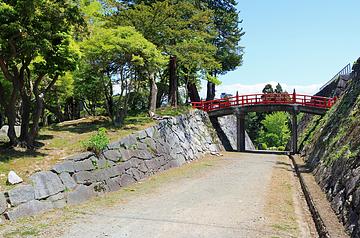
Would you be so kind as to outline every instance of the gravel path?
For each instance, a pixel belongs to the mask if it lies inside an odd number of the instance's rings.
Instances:
[[[274,186],[272,182],[273,171],[284,157],[272,155],[226,153],[219,165],[206,169],[206,173],[201,173],[189,176],[182,177],[177,180],[162,184],[156,191],[141,195],[130,200],[126,203],[119,204],[111,208],[105,208],[101,211],[92,212],[84,211],[85,216],[64,230],[63,237],[116,237],[145,238],[162,237],[166,238],[191,237],[296,237],[295,233],[304,229],[294,228],[295,232],[289,232],[284,229],[274,229],[272,218],[275,214],[267,214],[266,208],[269,204],[267,198],[270,190],[269,186]],[[289,188],[290,197],[297,199],[294,192]],[[294,224],[301,226],[301,222],[295,219]],[[284,173],[291,175],[292,171],[284,170]],[[310,237],[303,233],[302,237]]]

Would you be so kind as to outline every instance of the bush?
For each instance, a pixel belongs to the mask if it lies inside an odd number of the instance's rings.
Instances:
[[[97,134],[96,134],[92,136],[87,140],[82,142],[82,145],[87,149],[85,150],[91,151],[97,154],[97,155],[100,154],[101,151],[106,148],[110,141],[106,134],[106,132],[107,132],[105,128],[99,128]]]
[[[279,146],[278,149],[280,151],[285,151],[285,146]]]
[[[259,149],[262,150],[267,150],[268,148],[267,144],[265,143],[260,143],[259,145]]]

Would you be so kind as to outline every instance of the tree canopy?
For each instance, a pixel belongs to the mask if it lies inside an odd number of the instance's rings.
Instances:
[[[127,114],[147,110],[152,117],[156,112],[156,108],[165,104],[175,106],[200,99],[198,90],[203,79],[214,85],[221,83],[217,76],[240,66],[242,62],[242,47],[238,45],[243,32],[235,0],[223,0],[219,1],[207,0],[196,1],[192,0],[181,1],[175,0],[57,0],[5,0],[0,2],[0,113],[9,127],[8,135],[11,145],[18,145],[32,148],[41,125],[78,118],[85,115],[105,115],[110,117],[116,125],[121,125]],[[15,135],[15,125],[21,125],[21,136]]]

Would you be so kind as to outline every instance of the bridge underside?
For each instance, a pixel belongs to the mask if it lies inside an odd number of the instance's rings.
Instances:
[[[291,152],[294,154],[298,153],[297,142],[298,138],[297,127],[298,129],[297,116],[299,112],[306,113],[318,115],[324,115],[328,109],[303,106],[295,104],[273,104],[271,105],[251,105],[237,106],[225,108],[208,112],[208,113],[211,118],[215,118],[234,114],[237,118],[237,149],[240,153],[245,151],[245,115],[250,112],[271,112],[282,111],[289,112],[291,115],[292,132],[291,143]]]

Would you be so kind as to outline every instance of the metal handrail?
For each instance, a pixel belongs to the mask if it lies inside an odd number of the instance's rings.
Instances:
[[[322,90],[329,85],[334,81],[337,80],[338,77],[344,75],[350,75],[350,74],[352,70],[351,64],[350,63],[348,64],[341,70],[330,80],[323,86],[319,89]]]

